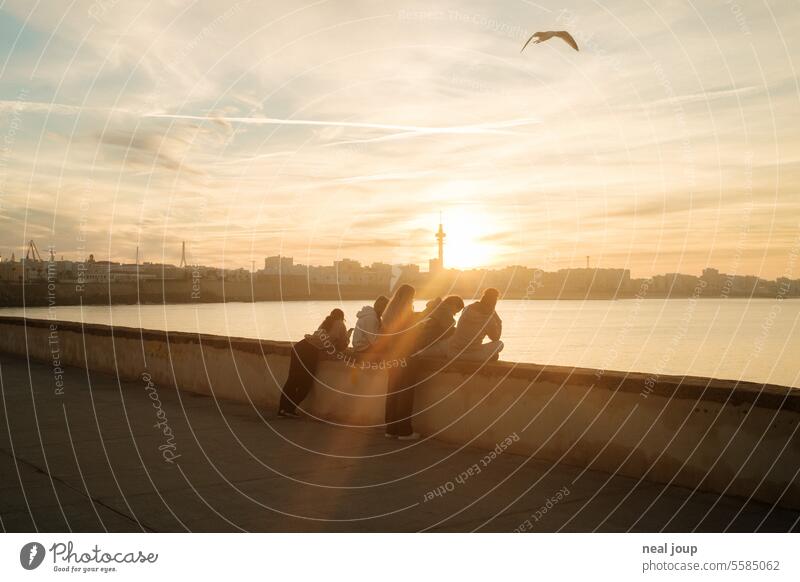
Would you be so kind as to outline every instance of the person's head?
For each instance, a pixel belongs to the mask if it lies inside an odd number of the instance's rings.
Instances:
[[[413,310],[413,303],[415,295],[415,289],[410,285],[404,284],[397,288],[386,308],[383,314],[383,318],[386,323],[393,323],[400,319]]]
[[[389,302],[389,298],[381,294],[374,302],[373,307],[378,317],[382,316]]]
[[[488,288],[484,290],[484,291],[479,302],[483,307],[485,311],[494,311],[499,297],[500,293],[496,288]]]
[[[341,309],[335,308],[330,313],[323,321],[319,328],[327,331],[325,332],[330,332],[335,321],[344,321],[344,313]]]
[[[413,302],[415,295],[415,288],[412,286],[407,284],[403,284],[396,289],[391,299],[390,303],[395,303],[411,305]]]
[[[442,301],[441,306],[442,308],[447,309],[450,314],[454,315],[463,309],[465,305],[463,300],[460,296],[452,295],[447,297]]]

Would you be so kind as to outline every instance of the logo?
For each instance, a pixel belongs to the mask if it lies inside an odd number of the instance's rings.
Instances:
[[[20,552],[20,562],[23,568],[27,570],[32,570],[41,565],[45,557],[45,549],[43,545],[37,542],[29,542],[23,546]]]

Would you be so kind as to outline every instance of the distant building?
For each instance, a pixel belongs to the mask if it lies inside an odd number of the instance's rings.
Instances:
[[[718,270],[714,268],[704,268],[702,272],[701,278],[706,284],[706,293],[715,295],[719,294],[722,288],[722,278]]]
[[[440,216],[440,220],[438,230],[435,235],[437,242],[438,257],[429,260],[428,267],[428,272],[433,275],[438,275],[442,274],[445,268],[444,257],[444,240],[446,236]]]
[[[569,268],[560,270],[556,273],[555,282],[550,277],[550,284],[556,283],[564,292],[595,292],[608,293],[622,291],[628,288],[630,281],[630,269],[584,268]]]
[[[240,282],[244,282],[251,281],[252,274],[249,270],[242,268],[237,269],[228,269],[224,270],[222,274],[225,281]]]
[[[334,262],[333,267],[336,277],[335,282],[340,285],[359,285],[363,284],[361,279],[362,269],[360,262],[345,258]]]
[[[776,292],[784,296],[800,296],[800,279],[794,279],[794,280],[784,277],[779,277],[776,281]]]
[[[691,296],[698,287],[700,279],[696,276],[677,273],[668,273],[664,275],[657,275],[653,277],[653,291],[669,295]]]
[[[24,268],[21,261],[10,260],[0,263],[0,281],[7,283],[23,284],[24,280]]]
[[[264,274],[273,275],[286,275],[294,273],[294,265],[293,258],[279,255],[271,256],[264,259]]]

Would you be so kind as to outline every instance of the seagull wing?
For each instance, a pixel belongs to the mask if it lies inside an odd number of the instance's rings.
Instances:
[[[579,51],[579,47],[578,47],[577,43],[570,33],[566,31],[559,31],[556,35],[570,45],[574,50]]]
[[[522,53],[524,50],[528,45],[539,33],[538,32],[531,35],[531,37],[525,43],[520,51]]]

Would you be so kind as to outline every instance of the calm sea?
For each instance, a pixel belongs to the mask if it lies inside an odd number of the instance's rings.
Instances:
[[[800,387],[800,300],[738,299],[693,301],[689,299],[633,300],[609,301],[501,301],[497,309],[504,322],[503,339],[506,345],[501,359],[522,362],[748,380]],[[62,320],[278,340],[296,340],[314,329],[332,308],[339,307],[345,311],[349,325],[353,325],[356,313],[364,301],[300,301],[214,304],[62,307],[55,308],[55,317]],[[48,308],[0,308],[0,315],[48,318]]]

